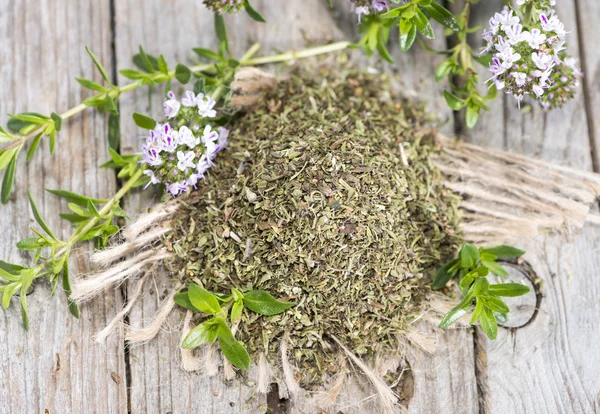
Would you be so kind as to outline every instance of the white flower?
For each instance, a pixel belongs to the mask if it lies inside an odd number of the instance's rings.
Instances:
[[[521,6],[529,2],[529,0],[516,0],[516,4],[519,6]]]
[[[370,14],[370,10],[369,7],[365,6],[360,6],[355,8],[355,13],[357,14],[358,18],[358,22],[361,23],[362,14],[363,15],[368,15]]]
[[[163,105],[164,116],[170,119],[175,117],[178,113],[181,105],[179,101],[176,100],[174,95],[171,90],[168,94],[169,99],[165,99]]]
[[[544,70],[548,70],[549,66],[552,61],[552,56],[544,53],[543,52],[537,53],[538,52],[533,52],[531,56],[533,61],[539,69]]]
[[[498,57],[502,59],[502,61],[501,66],[506,69],[507,69],[511,68],[513,64],[521,59],[521,55],[518,53],[516,53],[512,47],[511,47],[497,54]]]
[[[522,72],[511,72],[512,77],[515,79],[517,86],[521,87],[522,86],[527,82],[527,74]]]
[[[520,42],[525,39],[528,35],[528,32],[523,32],[523,27],[521,24],[517,24],[511,27],[511,29],[506,31],[506,33],[508,40],[510,44],[514,45]]]
[[[211,97],[205,96],[201,93],[197,95],[198,103],[197,105],[198,109],[198,114],[203,117],[212,118],[216,116],[216,112],[213,108],[216,103]]]
[[[197,174],[201,177],[203,177],[210,167],[214,165],[210,160],[206,154],[203,154],[197,164]]]
[[[201,138],[202,142],[206,145],[208,145],[208,143],[213,143],[218,140],[219,136],[219,134],[215,131],[213,131],[210,125],[206,125],[203,135]]]
[[[195,137],[190,129],[186,126],[182,126],[179,130],[179,142],[180,144],[188,146],[190,148],[195,148],[199,143],[199,139]]]
[[[144,189],[148,187],[151,184],[155,185],[160,183],[160,180],[157,178],[152,170],[144,170],[143,173],[148,176],[150,177],[150,181],[148,183],[144,188]]]
[[[525,32],[523,38],[529,45],[533,49],[539,49],[540,45],[545,43],[547,36],[538,29],[534,28],[529,32]]]
[[[181,99],[181,104],[186,107],[194,107],[198,105],[198,99],[195,94],[191,91],[186,91],[185,93],[185,97]]]
[[[544,95],[544,90],[543,86],[539,85],[533,85],[532,89],[536,96],[539,98]]]
[[[177,155],[178,160],[177,167],[180,171],[185,171],[188,167],[191,168],[195,168],[196,164],[193,161],[195,155],[193,151],[189,151],[184,153],[183,151],[179,151],[178,150]]]

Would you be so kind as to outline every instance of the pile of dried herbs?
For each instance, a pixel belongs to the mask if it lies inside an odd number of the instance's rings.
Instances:
[[[428,159],[437,148],[422,104],[389,96],[389,78],[353,71],[333,74],[322,70],[318,72],[298,72],[280,84],[274,95],[265,100],[264,105],[238,119],[230,137],[230,145],[205,185],[184,202],[185,208],[175,219],[174,232],[163,242],[176,253],[176,259],[168,266],[186,281],[199,283],[210,291],[228,293],[233,286],[241,290],[262,289],[281,300],[298,302],[296,306],[280,315],[266,317],[250,312],[244,314],[236,335],[252,354],[268,348],[267,356],[275,362],[279,340],[289,331],[294,363],[300,368],[297,380],[307,389],[321,383],[324,377],[337,371],[337,350],[327,335],[332,334],[354,352],[365,357],[395,344],[395,335],[404,331],[408,323],[422,311],[422,302],[436,268],[455,253],[461,241],[458,232],[457,196],[440,185],[440,174]]]

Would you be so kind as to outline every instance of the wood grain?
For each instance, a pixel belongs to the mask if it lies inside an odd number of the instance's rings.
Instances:
[[[568,242],[562,238],[541,236],[533,240],[523,242],[523,246],[528,252],[525,257],[543,281],[543,304],[535,320],[527,327],[515,330],[501,329],[496,342],[489,341],[483,334],[477,335],[476,345],[486,364],[480,366],[477,374],[479,382],[483,384],[482,409],[492,413],[522,412],[543,413],[549,412],[584,413],[597,411],[600,387],[595,374],[600,368],[600,361],[589,354],[590,344],[600,341],[600,334],[591,321],[592,315],[599,315],[598,284],[594,279],[598,263],[597,247],[600,242],[599,227],[586,227],[582,234],[573,235]],[[502,107],[497,106],[482,118],[479,127],[469,134],[469,139],[482,145],[496,146],[561,164],[591,170],[592,162],[585,97],[580,89],[576,98],[561,109],[547,114],[537,106],[531,106],[525,111],[519,111],[512,97],[505,96]],[[576,30],[575,5],[573,1],[556,2],[558,15],[569,32],[569,51],[578,57],[580,48]],[[500,5],[490,1],[482,5],[487,16]],[[594,7],[585,9],[589,19],[593,17]]]
[[[48,283],[39,283],[28,297],[30,313],[30,332],[22,328],[18,300],[14,298],[9,310],[0,314],[0,402],[0,413],[86,412],[126,412],[126,397],[123,344],[117,337],[101,347],[93,342],[92,336],[121,305],[119,292],[106,294],[105,299],[83,307],[81,320],[77,320],[69,314],[64,293],[59,287],[52,298]],[[84,76],[100,80],[83,46],[88,44],[107,66],[111,67],[109,1],[57,1],[49,2],[0,0],[0,88],[2,95],[0,102],[0,121],[5,125],[7,112],[33,111],[48,114],[52,111],[63,111],[79,103],[87,94],[74,82],[74,78]],[[29,236],[28,226],[35,225],[27,202],[27,187],[31,190],[39,208],[56,234],[66,238],[72,231],[68,223],[61,222],[57,213],[66,210],[66,204],[45,192],[43,188],[58,188],[81,192],[96,197],[106,197],[115,191],[114,173],[98,169],[98,160],[107,159],[106,142],[107,130],[105,117],[89,111],[64,125],[58,137],[57,152],[52,158],[49,154],[47,142],[43,142],[31,163],[25,166],[24,152],[19,161],[15,192],[0,214],[0,258],[11,261],[27,262],[28,258],[20,255],[15,246],[16,241]],[[86,271],[72,259],[74,271]]]

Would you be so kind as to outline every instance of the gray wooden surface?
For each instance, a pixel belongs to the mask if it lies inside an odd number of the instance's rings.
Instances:
[[[527,258],[544,281],[542,308],[532,325],[516,330],[501,329],[497,342],[490,342],[477,331],[455,329],[439,334],[440,347],[432,357],[414,355],[409,358],[415,389],[407,407],[413,413],[535,412],[588,413],[600,411],[600,332],[597,328],[600,306],[599,256],[600,228],[588,227],[568,242],[544,236],[528,244]],[[127,349],[117,334],[105,345],[96,345],[90,337],[122,306],[127,287],[84,307],[82,320],[70,318],[62,292],[49,299],[48,286],[38,286],[30,296],[32,328],[28,334],[22,330],[17,306],[0,315],[0,413],[109,413],[266,412],[268,400],[254,392],[252,372],[244,383],[225,383],[223,378],[186,374],[178,366],[178,332],[181,318],[174,314],[156,341]],[[108,68],[127,68],[140,43],[151,53],[164,53],[169,62],[187,61],[192,46],[215,47],[211,15],[205,11],[198,0],[75,1],[0,0],[0,114],[29,110],[45,113],[70,108],[86,96],[72,78],[84,76],[99,80],[82,46],[89,45]],[[561,0],[557,8],[571,35],[571,52],[583,58],[585,92],[563,109],[548,115],[535,108],[527,113],[519,112],[511,100],[500,97],[467,138],[479,144],[505,148],[558,163],[588,169],[598,166],[597,143],[600,138],[600,54],[595,43],[599,35],[600,5],[596,0]],[[118,185],[113,174],[97,168],[98,162],[106,158],[106,118],[90,110],[68,123],[59,138],[57,155],[49,157],[46,143],[29,165],[19,165],[15,194],[0,216],[0,258],[18,260],[14,241],[26,236],[31,220],[25,192],[29,186],[53,229],[67,234],[69,227],[56,218],[67,206],[42,191],[44,187],[69,189],[95,196],[107,196]],[[241,15],[228,19],[233,52],[239,55],[257,40],[265,53],[355,36],[354,16],[345,12],[347,1],[339,0],[337,10],[329,11],[324,0],[287,1],[253,0],[255,7],[263,12],[269,23],[260,25]],[[405,56],[393,48],[397,63],[385,68],[398,70],[409,93],[417,94],[446,120],[445,131],[462,130],[438,96],[443,85],[436,85],[432,76],[438,58],[417,50]],[[132,111],[159,112],[161,100],[157,93],[149,103],[146,90],[125,95],[121,102],[123,152],[137,150],[139,130],[129,121]],[[150,319],[162,299],[161,278],[157,277],[144,287],[143,301],[130,314],[130,324],[141,327]],[[371,406],[358,403],[372,394],[366,384],[352,384],[332,412],[370,412]],[[298,398],[286,403],[291,412],[320,412],[311,398]],[[478,6],[475,18],[485,23],[490,12],[499,8],[502,0],[487,0]],[[154,201],[147,195],[134,194],[128,201],[129,211],[143,211]],[[442,48],[446,42],[440,35],[434,46]]]

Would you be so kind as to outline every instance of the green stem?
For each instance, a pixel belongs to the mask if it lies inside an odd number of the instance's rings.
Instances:
[[[78,241],[84,235],[96,225],[101,220],[108,214],[109,214],[116,203],[125,196],[137,181],[141,178],[143,171],[139,169],[125,182],[121,188],[113,197],[109,199],[99,212],[98,216],[91,218],[85,226],[79,228],[74,232],[60,249],[55,254],[55,260],[65,254],[67,254]]]
[[[346,49],[352,43],[343,41],[326,45],[294,52],[289,52],[272,56],[262,57],[247,60],[240,63],[245,66],[259,65],[271,63],[277,63],[282,62],[324,54]]]
[[[338,42],[327,45],[303,50],[259,58],[251,58],[260,50],[260,46],[257,42],[244,54],[240,60],[241,66],[249,66],[281,62],[323,54],[346,49],[351,44],[348,42]],[[28,134],[21,136],[17,139],[3,147],[1,150],[6,151],[23,144],[28,140],[43,132],[48,124],[44,124]],[[87,109],[87,105],[81,103],[61,114],[63,120],[67,119]],[[119,95],[139,88],[145,84],[141,80],[133,82],[118,88]],[[215,64],[200,64],[189,68],[194,74],[215,68]],[[175,78],[175,71],[169,71],[168,77],[165,81]],[[164,73],[157,73],[156,77],[164,78]],[[105,92],[95,95],[96,96],[103,94]]]

